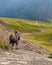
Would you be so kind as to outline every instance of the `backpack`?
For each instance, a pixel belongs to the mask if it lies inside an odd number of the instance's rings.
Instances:
[[[18,42],[20,40],[20,36],[18,36]]]
[[[13,40],[17,40],[16,37],[16,35],[14,35],[13,38]]]
[[[20,36],[17,36],[17,40],[19,41],[20,40]]]
[[[9,40],[13,40],[13,36],[11,34]]]

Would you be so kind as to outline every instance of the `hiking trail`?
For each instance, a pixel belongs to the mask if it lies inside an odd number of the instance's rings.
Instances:
[[[32,44],[34,43],[27,40],[23,39],[22,38],[19,42],[19,49],[17,50],[2,50],[1,48],[0,53],[0,65],[52,65],[52,59],[48,58],[47,57],[48,51],[41,47],[35,44]],[[9,31],[9,29],[7,27],[3,26],[3,23],[0,23],[0,40],[4,40],[7,46],[8,42],[9,44],[9,39],[8,39],[11,33],[11,31]],[[40,54],[36,53],[38,52],[42,53]],[[12,32],[13,32],[13,31],[12,30]]]

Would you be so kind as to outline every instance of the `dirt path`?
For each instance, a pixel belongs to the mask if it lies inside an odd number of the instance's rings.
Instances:
[[[3,49],[0,53],[0,65],[52,65],[52,59],[47,58],[45,55],[40,55],[34,52],[26,50],[20,49],[19,50],[7,51],[3,51]]]

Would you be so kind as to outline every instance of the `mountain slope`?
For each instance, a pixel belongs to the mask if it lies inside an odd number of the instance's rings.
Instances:
[[[3,22],[5,26],[8,30],[8,31],[12,30],[16,31],[14,30],[18,29],[22,35],[21,36],[21,37],[26,39],[32,42],[34,43],[32,44],[36,43],[36,45],[38,45],[50,51],[52,51],[52,22],[48,23],[50,22],[46,22],[34,21],[26,20],[20,19],[6,18],[0,18],[0,22],[1,20],[0,24],[2,22]]]
[[[31,42],[25,39],[21,39],[19,43],[19,48],[20,49],[16,50],[11,51],[13,50],[8,51],[10,50],[4,50],[0,49],[0,65],[47,65],[45,64],[49,65],[52,65],[52,59],[47,58],[47,55],[48,51],[41,47],[35,44],[34,44]],[[8,39],[9,35],[14,31],[12,31],[7,27],[6,26],[4,22],[5,21],[1,22],[3,21],[0,21],[0,39],[5,41],[5,43],[9,44],[8,43],[9,41]],[[28,22],[28,24],[29,24],[29,23]],[[3,26],[3,24],[4,24],[4,25]],[[8,41],[6,41],[6,40],[7,40]],[[39,54],[38,55],[38,53],[39,53]],[[45,55],[44,56],[44,54],[45,54]]]
[[[20,49],[24,49],[34,51],[41,54],[47,54],[48,52],[49,51],[45,49],[38,45],[34,44],[34,43],[23,38],[22,39],[23,35],[22,33],[21,35],[21,39],[19,43],[19,47]],[[7,27],[6,26],[4,23],[4,22],[0,21],[0,40],[3,40],[6,44],[7,46],[9,43],[9,38],[10,34],[14,31],[12,31]],[[4,27],[3,25],[4,24]],[[30,33],[29,32],[29,34],[30,34]]]

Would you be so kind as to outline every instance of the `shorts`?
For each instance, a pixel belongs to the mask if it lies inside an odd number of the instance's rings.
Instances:
[[[10,44],[12,44],[12,45],[16,43],[16,40],[10,40]]]
[[[13,40],[10,40],[10,44],[13,43]]]
[[[16,43],[16,40],[13,40],[13,44]]]

